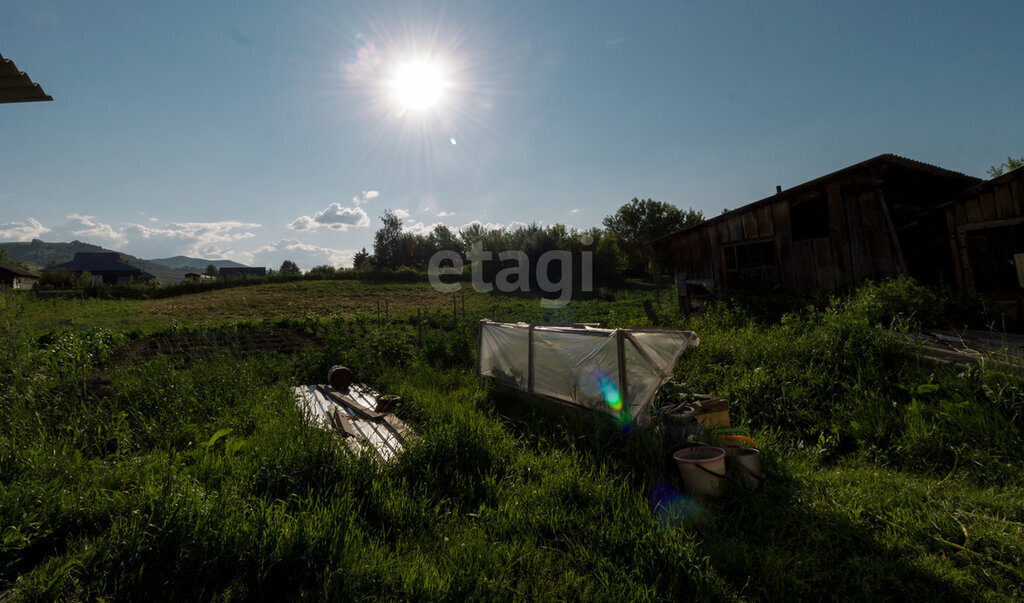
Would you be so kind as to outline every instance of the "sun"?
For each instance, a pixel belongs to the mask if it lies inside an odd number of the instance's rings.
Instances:
[[[443,94],[446,84],[443,71],[439,64],[430,61],[416,60],[404,64],[398,67],[391,85],[395,100],[401,107],[407,110],[418,111],[427,109],[437,104]]]

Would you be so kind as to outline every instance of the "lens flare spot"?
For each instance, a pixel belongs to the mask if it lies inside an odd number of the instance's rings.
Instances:
[[[617,385],[605,374],[598,375],[598,381],[604,400],[613,410],[621,411],[623,407],[623,402]]]
[[[456,139],[452,137],[452,138],[449,139],[451,145],[455,146],[457,143]]]
[[[709,512],[701,502],[682,493],[669,483],[665,482],[657,482],[651,487],[648,497],[652,509],[660,526],[668,529],[680,527],[693,527],[708,523],[712,518]]]

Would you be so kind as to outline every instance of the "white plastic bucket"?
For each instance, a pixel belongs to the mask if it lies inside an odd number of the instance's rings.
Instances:
[[[761,455],[759,449],[749,448],[729,448],[727,455],[734,460],[741,479],[749,485],[755,488],[759,487],[765,479],[761,471]]]
[[[707,446],[701,446],[681,449],[674,453],[673,457],[676,462],[686,488],[691,494],[706,496],[716,496],[721,492],[722,482],[726,477],[725,452],[722,448]]]

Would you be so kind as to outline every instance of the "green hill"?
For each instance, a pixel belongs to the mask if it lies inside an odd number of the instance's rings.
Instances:
[[[50,243],[35,239],[29,242],[0,243],[0,248],[6,249],[13,261],[25,264],[34,270],[41,270],[52,262],[61,263],[72,260],[75,254],[81,252],[108,252],[112,251],[99,246],[75,240],[69,243],[61,242]],[[141,259],[118,251],[125,261],[156,276],[160,282],[167,284],[174,284],[184,280],[185,270],[168,267],[154,262]]]
[[[187,272],[203,273],[208,265],[212,264],[219,269],[227,267],[246,267],[246,265],[229,260],[210,260],[180,255],[168,258],[152,259],[148,261],[176,270]]]

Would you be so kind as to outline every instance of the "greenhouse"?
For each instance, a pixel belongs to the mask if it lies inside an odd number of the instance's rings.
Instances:
[[[660,387],[670,380],[675,363],[688,347],[699,345],[699,338],[691,331],[654,329],[606,329],[583,325],[547,325],[499,322],[484,320],[479,325],[478,374],[514,391],[612,415],[622,421],[646,421],[652,403]]]

